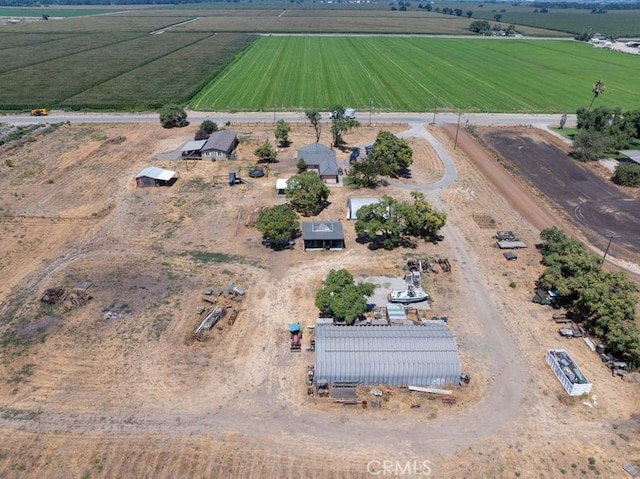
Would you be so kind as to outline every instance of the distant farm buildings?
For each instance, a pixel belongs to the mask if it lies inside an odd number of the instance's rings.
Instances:
[[[415,386],[429,387],[449,385],[459,386],[461,376],[461,368],[457,345],[445,322],[435,321],[419,325],[359,326],[319,325],[315,328],[315,377],[318,382],[326,381],[330,386],[339,383],[353,383],[362,385]]]
[[[136,186],[139,187],[162,186],[172,186],[179,176],[177,172],[156,167],[149,167],[142,170],[135,176]]]

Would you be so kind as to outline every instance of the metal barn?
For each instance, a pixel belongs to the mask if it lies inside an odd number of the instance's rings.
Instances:
[[[330,385],[343,382],[370,385],[384,384],[391,386],[428,386],[459,385],[461,369],[457,346],[453,337],[445,323],[434,321],[423,325],[359,326],[318,325],[315,329],[315,368],[316,380],[321,381],[326,380]]]
[[[349,198],[347,201],[347,220],[357,220],[357,212],[361,207],[377,203],[381,201],[380,198]]]
[[[169,186],[173,185],[178,177],[178,173],[177,172],[156,167],[149,167],[140,171],[135,178],[137,187],[160,186]]]

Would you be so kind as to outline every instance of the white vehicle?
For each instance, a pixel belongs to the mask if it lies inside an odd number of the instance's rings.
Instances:
[[[407,290],[392,290],[388,297],[389,302],[394,303],[404,303],[402,304],[414,303],[424,301],[429,299],[428,294],[420,289],[417,289],[410,285],[409,284]]]

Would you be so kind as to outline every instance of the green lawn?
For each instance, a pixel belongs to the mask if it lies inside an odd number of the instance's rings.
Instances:
[[[597,102],[613,107],[640,108],[640,91],[635,80],[640,72],[640,59],[631,55],[596,49],[587,44],[569,41],[533,40],[358,37],[262,37],[197,95],[191,103],[192,108],[206,110],[238,110],[328,108],[337,103],[367,110],[371,98],[376,110],[411,111],[431,111],[437,98],[441,109],[486,112],[572,112],[590,102],[592,83],[601,79],[608,89]]]

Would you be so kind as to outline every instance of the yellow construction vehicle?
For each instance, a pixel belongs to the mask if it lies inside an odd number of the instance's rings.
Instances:
[[[31,115],[34,116],[47,116],[48,114],[48,110],[45,108],[39,108],[37,109],[32,109],[31,111]]]

